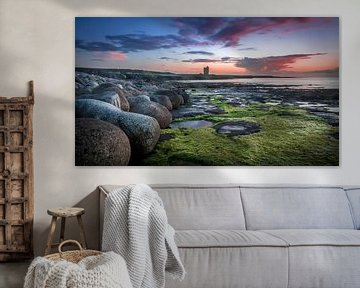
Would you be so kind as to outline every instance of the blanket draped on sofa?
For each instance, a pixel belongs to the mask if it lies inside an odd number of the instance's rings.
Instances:
[[[165,286],[165,271],[176,279],[183,280],[185,273],[174,239],[174,229],[168,224],[166,213],[164,209],[162,201],[156,191],[152,190],[149,186],[142,184],[126,186],[125,187],[111,193],[105,202],[104,224],[102,246],[102,251],[113,251],[121,255],[126,261],[131,281],[134,288],[161,288]]]

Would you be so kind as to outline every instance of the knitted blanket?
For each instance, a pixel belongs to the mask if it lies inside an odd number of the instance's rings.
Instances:
[[[105,288],[132,288],[132,287],[124,259],[120,256],[112,252],[111,252],[96,256],[90,256],[83,259],[77,264],[63,260],[57,261],[52,260],[42,257],[38,257],[34,259],[29,268],[25,278],[24,288],[86,288],[90,287]]]
[[[156,191],[152,190],[149,186],[142,184],[137,185],[131,185],[113,192],[109,194],[105,201],[105,207],[104,224],[102,246],[102,251],[113,251],[121,255],[126,261],[131,281],[134,288],[161,288],[165,286],[165,271],[170,274],[173,278],[181,280],[184,278],[185,272],[179,256],[178,249],[174,241],[174,229],[168,224],[166,213],[164,209],[162,201]]]

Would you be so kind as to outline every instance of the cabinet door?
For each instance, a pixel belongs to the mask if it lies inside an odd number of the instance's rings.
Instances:
[[[32,232],[33,210],[32,179],[32,118],[32,107],[26,104],[16,103],[7,104],[1,103],[0,106],[0,261],[5,261],[17,259],[27,258],[32,256]]]

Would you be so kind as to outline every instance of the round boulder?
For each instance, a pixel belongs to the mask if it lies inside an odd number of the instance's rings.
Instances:
[[[121,106],[122,101],[118,95],[115,91],[102,91],[104,92],[99,92],[95,94],[83,94],[76,96],[76,100],[85,99],[93,99],[109,103],[116,107],[120,109],[122,109],[122,104]],[[129,105],[126,99],[125,99],[127,103],[127,106],[130,106]],[[127,107],[128,109],[130,108],[128,107]]]
[[[92,92],[96,94],[98,93],[109,92],[114,92],[118,94],[120,105],[121,110],[125,111],[129,111],[129,104],[127,100],[127,96],[129,96],[129,95],[125,90],[121,88],[117,85],[112,83],[104,83],[102,84],[101,84],[95,88],[94,88]]]
[[[170,100],[172,104],[172,108],[175,109],[179,107],[180,105],[184,103],[184,100],[182,96],[175,91],[174,90],[160,89],[161,90],[156,90],[154,93],[154,95],[163,95],[167,96]]]
[[[92,80],[88,82],[87,81],[86,86],[87,86],[92,89],[99,86],[98,82],[94,80]]]
[[[183,89],[178,89],[178,94],[179,94],[183,97],[184,103],[188,103],[190,99],[190,95]]]
[[[88,94],[92,92],[90,91],[93,89],[89,88],[84,88],[79,86],[78,83],[76,83],[75,88],[75,94],[76,96],[84,94]]]
[[[162,105],[158,103],[149,100],[147,101],[143,99],[143,100],[140,99],[144,96],[137,96],[133,97],[129,97],[130,109],[131,112],[137,113],[145,115],[150,116],[156,119],[160,126],[160,128],[165,128],[169,126],[169,125],[172,121],[172,116],[168,109]]]
[[[131,154],[130,142],[127,136],[121,129],[110,123],[96,119],[86,118],[77,118],[75,122],[75,162],[77,166],[126,166],[129,162]]]
[[[77,118],[94,118],[109,122],[122,129],[129,138],[132,150],[132,154],[136,153],[139,154],[145,154],[151,152],[154,148],[160,136],[160,127],[157,121],[152,117],[135,113],[122,111],[111,104],[91,99],[81,99],[75,101],[75,114]]]
[[[151,100],[150,100],[149,96],[145,95],[140,95],[136,96],[128,97],[128,101],[130,106],[130,112],[132,107],[139,104],[150,103]]]
[[[172,104],[168,96],[164,95],[150,95],[150,100],[154,102],[156,102],[162,105],[168,109],[170,111],[173,109]]]

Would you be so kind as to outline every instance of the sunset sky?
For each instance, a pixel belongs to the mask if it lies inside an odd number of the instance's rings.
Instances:
[[[334,17],[319,18],[269,17],[224,18],[192,17],[172,18],[158,17],[154,18],[96,17],[76,17],[75,45],[76,49],[76,67],[137,69],[181,73],[202,73],[203,66],[209,66],[211,74],[295,75],[322,76],[337,75],[339,64],[339,19]]]

